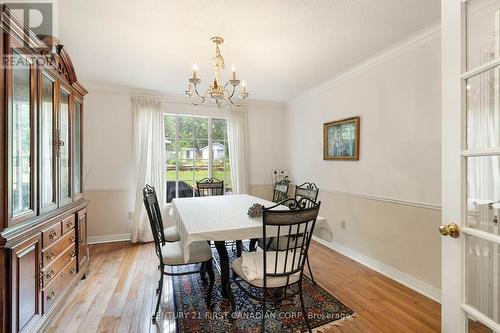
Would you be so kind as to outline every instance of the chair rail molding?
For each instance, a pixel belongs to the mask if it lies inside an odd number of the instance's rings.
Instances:
[[[84,192],[104,192],[123,191],[132,191],[132,189],[131,188],[121,187],[115,187],[117,188],[111,187],[103,187],[101,188],[92,188],[84,189]]]
[[[328,189],[324,189],[320,188],[320,196],[322,192],[323,192],[352,197],[389,203],[402,205],[435,210],[441,210],[441,205],[407,200],[386,197],[375,195],[360,194],[356,193],[346,192],[338,190]]]

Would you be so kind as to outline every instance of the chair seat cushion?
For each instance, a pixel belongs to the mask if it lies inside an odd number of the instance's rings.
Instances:
[[[164,264],[172,266],[177,265],[182,265],[200,263],[210,260],[212,257],[212,252],[210,247],[207,242],[204,241],[194,242],[189,245],[189,251],[190,257],[187,263],[184,259],[184,243],[180,242],[167,242],[162,248],[162,256]]]
[[[232,264],[232,268],[235,273],[249,284],[259,287],[264,287],[264,280],[260,279],[250,280],[244,272],[242,263],[243,261],[241,257],[234,260]],[[287,277],[266,277],[266,287],[269,288],[283,287],[287,285]],[[290,275],[289,281],[288,283],[289,285],[298,281],[300,277],[300,273],[295,273],[297,274]]]
[[[165,241],[168,242],[175,242],[180,241],[180,236],[178,232],[177,233],[177,229],[174,225],[173,227],[171,227],[164,229]]]

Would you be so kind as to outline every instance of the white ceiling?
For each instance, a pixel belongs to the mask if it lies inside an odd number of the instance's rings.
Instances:
[[[359,62],[439,20],[440,14],[440,0],[220,0],[216,1],[176,0],[60,0],[59,5],[59,36],[69,51],[81,82],[89,84],[119,85],[135,89],[160,91],[175,94],[183,93],[194,62],[199,64],[203,87],[213,78],[211,60],[214,50],[209,38],[219,34],[226,40],[221,49],[226,61],[226,79],[233,63],[237,66],[239,76],[247,81],[252,99],[263,100],[285,101],[310,88],[339,74]]]

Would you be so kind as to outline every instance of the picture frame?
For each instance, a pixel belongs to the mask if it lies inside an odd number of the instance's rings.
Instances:
[[[360,124],[360,117],[356,116],[326,123],[323,124],[323,137],[324,141],[323,156],[323,160],[359,160]]]

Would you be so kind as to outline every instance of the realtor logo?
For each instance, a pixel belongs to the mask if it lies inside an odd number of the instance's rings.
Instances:
[[[53,4],[50,2],[7,2],[4,3],[12,12],[17,17],[22,21],[24,25],[34,32],[37,35],[53,35]]]
[[[33,32],[40,38],[54,35],[54,5],[52,1],[28,2],[23,1],[5,1],[3,3],[17,19],[21,21],[25,27],[29,28]],[[24,57],[14,54],[11,55],[7,54],[3,56],[2,63],[2,67],[23,66],[29,67],[31,63],[35,62],[41,66],[45,64],[47,60],[47,55],[52,55],[58,50],[53,50],[52,46],[37,48],[33,54],[33,43],[30,43],[29,36],[25,34],[23,41],[23,48],[30,51],[24,52]],[[18,45],[16,48],[21,49]]]

